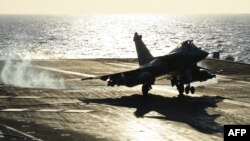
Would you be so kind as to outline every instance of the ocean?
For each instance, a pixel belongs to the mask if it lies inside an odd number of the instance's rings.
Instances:
[[[96,15],[74,16],[57,16],[35,15],[0,15],[0,59],[73,59],[96,58],[136,58],[137,56],[133,40],[134,33],[137,32],[142,35],[144,42],[154,56],[164,55],[168,53],[180,43],[188,39],[192,39],[197,46],[209,52],[220,52],[222,59],[228,56],[234,57],[235,61],[246,63],[250,63],[250,15],[194,15],[184,16],[162,15],[116,15]]]

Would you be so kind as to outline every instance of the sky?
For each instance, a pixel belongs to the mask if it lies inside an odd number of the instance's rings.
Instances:
[[[72,15],[95,14],[123,13],[126,14],[155,14],[153,13],[162,14],[229,14],[250,13],[250,0],[0,0],[0,14],[53,14]]]

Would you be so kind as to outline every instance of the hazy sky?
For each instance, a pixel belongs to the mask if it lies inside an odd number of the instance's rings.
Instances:
[[[78,14],[106,13],[150,13],[183,14],[199,14],[210,13],[208,14],[217,13],[250,13],[250,0],[0,0],[0,14]]]

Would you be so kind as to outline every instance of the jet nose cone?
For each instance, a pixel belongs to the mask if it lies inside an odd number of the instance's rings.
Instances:
[[[201,54],[202,58],[206,58],[209,54],[209,53],[203,50],[202,49]]]
[[[197,57],[198,61],[205,59],[208,55],[209,53],[203,50],[198,51],[200,52],[196,52],[198,53]]]

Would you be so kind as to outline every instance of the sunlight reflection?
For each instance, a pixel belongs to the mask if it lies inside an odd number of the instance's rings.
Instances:
[[[20,58],[28,56],[29,58],[40,59],[59,59],[102,58],[136,58],[137,56],[133,40],[134,33],[137,32],[143,36],[143,40],[153,55],[154,56],[159,56],[167,54],[181,42],[187,39],[193,39],[196,45],[210,52],[221,51],[222,59],[229,55],[234,55],[236,60],[240,60],[248,62],[248,40],[245,32],[249,27],[249,17],[235,16],[231,16],[233,24],[228,24],[227,17],[223,16],[192,16],[154,15],[146,14],[142,15],[124,14],[115,14],[113,15],[96,15],[74,16],[32,16],[32,19],[25,16],[18,16],[10,19],[4,16],[0,17],[4,22],[1,23],[2,28],[2,48],[0,51],[0,57],[3,57],[6,49],[10,49],[12,54]],[[229,30],[225,30],[225,26],[219,25],[227,25]],[[243,25],[239,27],[234,25]]]
[[[160,130],[160,128],[154,128],[155,126],[159,126],[159,123],[157,122],[152,122],[142,123],[138,120],[132,120],[134,121],[129,121],[126,125],[127,128],[129,129],[128,134],[133,137],[133,140],[140,141],[154,141],[152,140],[163,141],[164,139],[160,134],[161,132],[157,130]]]

